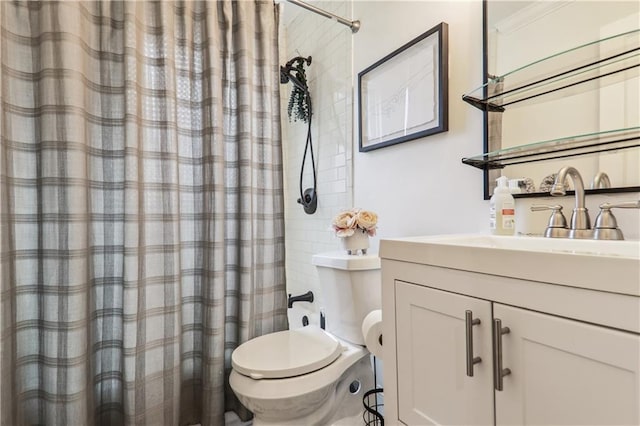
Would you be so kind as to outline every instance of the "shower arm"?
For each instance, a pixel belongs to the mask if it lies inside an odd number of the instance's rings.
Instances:
[[[325,17],[336,21],[342,24],[347,26],[351,28],[352,33],[356,33],[360,28],[360,20],[351,21],[333,14],[324,10],[299,0],[287,0],[288,2],[296,5],[303,8]]]

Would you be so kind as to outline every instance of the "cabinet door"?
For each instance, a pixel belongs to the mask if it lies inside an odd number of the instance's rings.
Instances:
[[[496,425],[560,425],[565,424],[578,425],[636,425],[640,423],[640,336],[634,334],[501,305],[494,304],[494,317],[502,320],[502,326],[510,329],[509,333],[502,336],[503,358],[503,368],[511,369],[511,374],[504,377],[504,391],[495,391],[496,405]]]
[[[409,425],[444,424],[471,425],[479,424],[486,425],[494,423],[493,410],[491,336],[491,302],[397,281],[396,282],[397,371],[398,385],[398,411],[400,420]],[[465,310],[471,310],[474,318],[479,318],[481,323],[473,326],[473,341],[474,357],[480,357],[482,361],[474,366],[474,377],[466,376]]]

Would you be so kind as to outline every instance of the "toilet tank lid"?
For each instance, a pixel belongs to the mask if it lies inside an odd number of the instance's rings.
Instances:
[[[316,254],[312,256],[312,264],[316,266],[320,266],[338,269],[349,270],[373,270],[380,269],[381,265],[381,261],[377,254],[357,255],[349,255],[343,251],[338,252],[332,252]]]

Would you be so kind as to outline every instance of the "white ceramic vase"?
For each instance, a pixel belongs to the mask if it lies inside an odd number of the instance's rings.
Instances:
[[[357,229],[352,236],[340,238],[342,246],[347,252],[350,255],[357,255],[359,250],[365,255],[369,246],[369,236],[367,232],[359,229]]]

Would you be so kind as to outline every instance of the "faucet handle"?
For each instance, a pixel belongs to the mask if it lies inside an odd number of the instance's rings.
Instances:
[[[640,208],[640,200],[636,200],[638,201],[629,201],[618,203],[613,204],[609,203],[604,203],[600,205],[600,209],[605,209],[607,210],[613,208]]]
[[[545,231],[545,237],[566,237],[568,234],[566,218],[562,212],[563,207],[560,205],[551,205],[535,204],[530,207],[531,211],[539,211],[552,210],[552,213],[549,219],[547,227]]]
[[[562,212],[563,206],[559,205],[551,205],[535,204],[530,207],[531,211],[539,211],[552,210],[548,225],[549,228],[567,228],[567,223],[566,218]]]
[[[556,211],[557,210],[559,211],[563,209],[563,206],[559,205],[553,205],[537,204],[533,204],[530,209],[532,211],[539,211],[552,210]]]
[[[594,239],[603,239],[624,240],[622,232],[618,227],[616,218],[611,211],[612,208],[640,208],[640,200],[637,200],[611,204],[612,203],[604,203],[600,205],[600,211],[596,219],[594,227]]]

